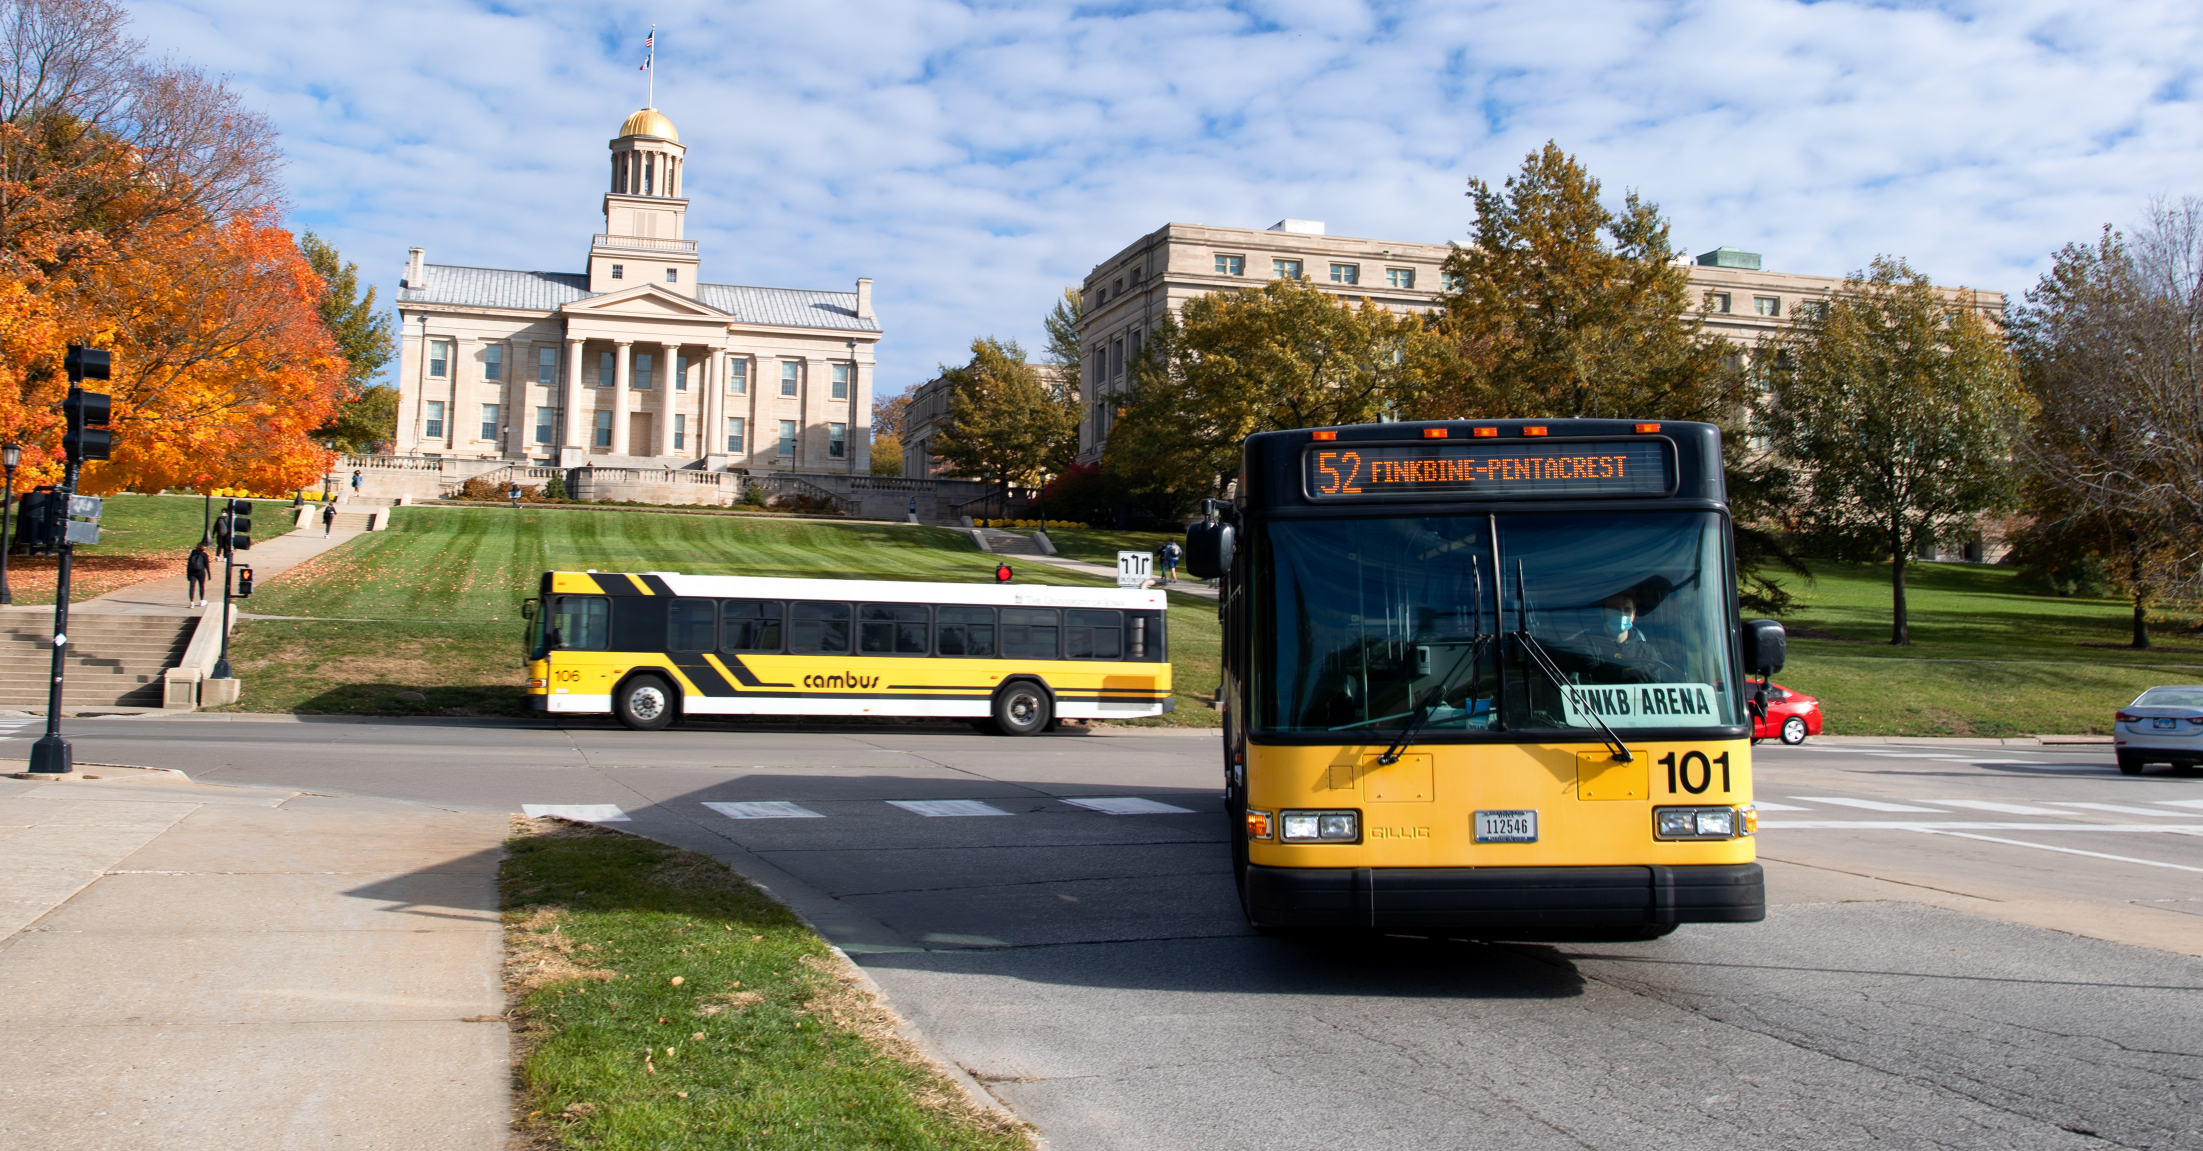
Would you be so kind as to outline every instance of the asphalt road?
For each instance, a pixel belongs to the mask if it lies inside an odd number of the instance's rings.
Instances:
[[[940,728],[698,728],[641,736],[613,728],[190,717],[71,722],[79,760],[182,768],[197,778],[396,798],[459,811],[584,804],[634,830],[715,854],[782,894],[857,958],[943,1051],[1041,1128],[1054,1148],[1329,1148],[1343,1146],[1546,1148],[2203,1148],[2203,775],[2120,777],[2106,748],[1762,746],[1756,764],[1771,912],[1763,925],[1690,926],[1650,944],[1558,946],[1402,939],[1309,945],[1249,935],[1231,898],[1213,736],[1118,731],[1009,741]],[[1111,815],[1112,797],[1184,809]]]

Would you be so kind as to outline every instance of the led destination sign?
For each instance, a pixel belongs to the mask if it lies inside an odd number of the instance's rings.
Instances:
[[[1325,501],[1405,496],[1451,498],[1666,496],[1672,491],[1673,447],[1669,441],[1649,439],[1594,443],[1509,443],[1438,442],[1350,447],[1314,446],[1304,453],[1304,482],[1311,498]]]

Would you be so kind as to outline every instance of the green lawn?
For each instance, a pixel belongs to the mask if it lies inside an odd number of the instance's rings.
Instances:
[[[520,1132],[529,1147],[696,1151],[743,1147],[1007,1151],[1031,1146],[1020,1126],[972,1106],[895,1034],[893,1018],[854,982],[847,965],[787,910],[713,859],[634,836],[540,820],[507,841],[501,875],[512,1020],[518,1025]]]
[[[707,574],[991,582],[997,558],[976,551],[964,532],[936,528],[565,509],[407,508],[398,511],[388,531],[366,534],[266,584],[245,605],[252,614],[312,618],[248,621],[232,642],[232,657],[246,686],[238,710],[340,714],[521,714],[521,605],[545,570],[662,571]],[[1213,601],[1174,594],[1171,624],[1178,712],[1146,723],[1210,726],[1218,720],[1204,702],[1217,683],[1220,640]],[[1020,583],[1078,586],[1106,581],[1044,564],[1016,563]],[[427,697],[418,703],[395,698],[409,689]]]
[[[1888,645],[1891,609],[1888,566],[1811,562],[1816,579],[1789,581],[1798,602],[1783,622],[1828,633],[1838,640],[1793,637],[1782,682],[1822,699],[1829,734],[2012,736],[2026,734],[2108,733],[2113,710],[2153,683],[2203,682],[2203,639],[2179,633],[2193,621],[2157,625],[2152,651],[2129,649],[2131,609],[2125,601],[2031,595],[2009,567],[1922,563],[1908,567],[1908,603],[1913,645],[1901,648]]]
[[[151,496],[120,494],[104,498],[100,545],[76,547],[72,569],[71,602],[77,602],[146,580],[182,574],[185,557],[202,535],[205,502],[198,496]],[[57,572],[55,557],[9,556],[8,581],[15,604],[52,604]],[[255,521],[263,537],[289,531],[289,502],[257,504],[264,514]],[[12,543],[16,526],[11,511],[9,529]]]
[[[1150,532],[1108,531],[1096,529],[1051,529],[1048,533],[1060,556],[1115,566],[1118,550],[1137,550],[1151,553],[1160,548],[1166,540],[1176,538],[1183,548],[1184,536],[1180,534]]]

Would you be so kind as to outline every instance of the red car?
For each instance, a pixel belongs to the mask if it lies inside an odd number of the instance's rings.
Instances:
[[[1766,715],[1754,721],[1753,739],[1778,738],[1786,745],[1802,744],[1807,737],[1821,734],[1823,721],[1818,699],[1770,682],[1766,686]],[[1746,684],[1747,702],[1756,697],[1757,685]]]

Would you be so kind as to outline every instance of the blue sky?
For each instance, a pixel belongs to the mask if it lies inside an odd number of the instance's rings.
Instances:
[[[608,137],[643,100],[642,37],[658,24],[657,100],[689,145],[690,228],[712,281],[840,290],[871,275],[885,329],[877,387],[886,392],[924,380],[981,334],[1017,338],[1037,350],[1041,317],[1059,290],[1126,243],[1168,221],[1262,227],[1286,216],[1324,220],[1333,234],[1439,242],[1467,235],[1466,178],[1502,179],[1548,137],[1584,159],[1614,197],[1633,187],[1662,207],[1689,252],[1726,244],[1762,252],[1770,269],[1839,275],[1890,252],[1943,282],[2024,291],[2060,245],[2140,218],[2152,197],[2203,193],[2203,7],[2184,4],[1653,2],[1358,4],[1345,0],[1221,3],[690,3],[140,0],[134,31],[159,50],[223,73],[283,130],[292,221],[332,239],[388,296],[412,244],[440,263],[578,271],[600,216]]]

